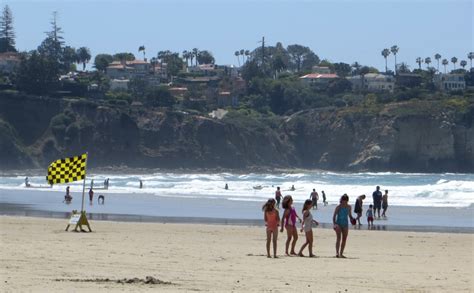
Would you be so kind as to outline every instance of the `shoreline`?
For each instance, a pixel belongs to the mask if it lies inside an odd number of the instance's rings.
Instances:
[[[102,213],[87,213],[88,219],[92,221],[135,222],[140,223],[179,224],[213,225],[259,227],[264,227],[264,222],[260,219],[216,218],[208,217],[189,217],[167,216],[155,216],[132,214]],[[0,203],[0,216],[16,216],[32,218],[69,219],[72,212],[66,212],[50,211],[32,208],[25,205],[18,204]],[[451,233],[474,234],[474,228],[470,227],[419,226],[413,225],[387,225],[375,224],[373,229],[370,230],[377,231],[417,232],[428,233]],[[318,228],[327,229],[332,229],[332,223],[320,222]],[[349,230],[369,230],[367,225],[359,226],[351,226]]]

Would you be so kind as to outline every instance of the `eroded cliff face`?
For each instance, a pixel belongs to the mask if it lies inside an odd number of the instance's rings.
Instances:
[[[260,168],[313,168],[352,171],[356,170],[438,172],[474,172],[474,130],[473,126],[474,108],[458,113],[452,109],[435,113],[400,113],[400,105],[386,105],[374,112],[343,109],[318,109],[304,111],[279,119],[276,126],[261,124],[249,127],[229,119],[218,120],[176,111],[165,111],[153,108],[106,105],[77,100],[61,100],[33,97],[1,96],[0,101],[0,169],[43,168],[55,159],[88,151],[90,155],[89,167],[167,168],[216,168],[237,169]]]

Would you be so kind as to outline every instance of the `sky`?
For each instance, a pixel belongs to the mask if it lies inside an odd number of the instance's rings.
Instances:
[[[335,62],[358,63],[373,66],[382,70],[386,66],[380,51],[393,45],[398,45],[400,49],[397,58],[397,63],[406,62],[412,70],[418,66],[415,62],[417,57],[432,57],[437,53],[450,60],[454,55],[460,60],[467,60],[467,53],[474,51],[473,32],[473,0],[361,0],[321,0],[317,1],[289,0],[253,0],[208,0],[202,1],[194,0],[156,1],[148,0],[61,0],[0,0],[1,7],[8,4],[13,14],[17,48],[22,51],[35,49],[45,37],[45,32],[49,30],[53,10],[58,12],[58,23],[62,27],[66,44],[74,47],[87,46],[93,55],[101,53],[133,52],[139,59],[138,47],[144,44],[148,58],[155,57],[158,51],[165,50],[180,52],[194,48],[212,51],[217,64],[238,64],[234,52],[241,49],[251,50],[260,45],[258,41],[264,36],[266,44],[271,45],[281,41],[283,45],[300,44],[310,47],[320,58]],[[389,56],[389,69],[393,69],[394,63],[393,56]]]

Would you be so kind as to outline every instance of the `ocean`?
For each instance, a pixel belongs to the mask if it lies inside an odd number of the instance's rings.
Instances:
[[[382,228],[391,225],[437,227],[463,227],[473,231],[474,225],[474,174],[456,174],[452,173],[436,174],[406,173],[347,173],[325,172],[273,173],[251,173],[247,174],[225,173],[178,173],[164,172],[149,174],[89,174],[86,183],[85,207],[87,212],[97,219],[132,220],[156,219],[173,218],[175,222],[195,222],[204,219],[220,219],[226,223],[227,219],[244,220],[249,224],[262,223],[261,205],[269,198],[274,196],[277,185],[281,188],[283,195],[292,195],[296,207],[299,212],[302,204],[309,196],[313,188],[320,194],[319,208],[315,213],[315,218],[322,223],[331,223],[334,208],[342,194],[348,193],[352,205],[358,195],[366,194],[367,198],[364,202],[364,211],[372,201],[371,195],[377,185],[389,192],[388,220],[375,222]],[[25,188],[25,176],[13,175],[0,176],[0,214],[12,214],[67,217],[72,209],[81,210],[82,181],[69,184],[74,200],[69,206],[63,202],[66,184],[55,185],[50,189],[44,176],[29,176],[30,188]],[[92,180],[94,180],[95,196],[93,202],[89,203],[87,192]],[[324,189],[329,205],[323,207],[321,193]],[[97,195],[105,195],[105,205],[98,205]],[[108,190],[101,189],[106,178],[110,179]],[[141,179],[144,187],[139,189]],[[439,231],[436,227],[429,231]],[[294,184],[295,190],[290,190]],[[229,189],[223,188],[227,184]]]

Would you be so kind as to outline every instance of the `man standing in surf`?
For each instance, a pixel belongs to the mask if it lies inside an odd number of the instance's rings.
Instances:
[[[275,193],[275,198],[277,205],[278,210],[280,207],[280,203],[282,195],[281,194],[280,187],[277,187],[277,189]]]
[[[372,195],[373,197],[374,215],[375,215],[375,211],[377,211],[378,219],[380,219],[380,213],[382,201],[382,193],[380,190],[380,186],[378,186],[376,187],[376,191],[374,191]]]

